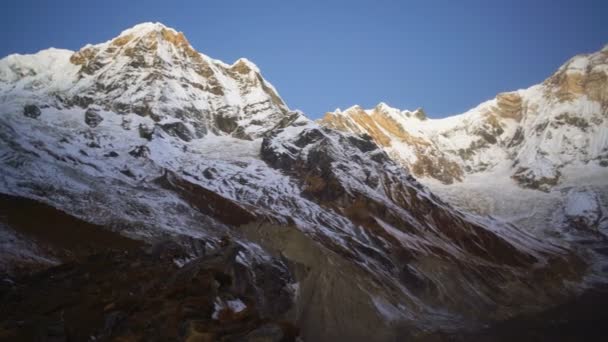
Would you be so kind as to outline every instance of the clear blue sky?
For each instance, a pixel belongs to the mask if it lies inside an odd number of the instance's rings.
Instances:
[[[465,111],[499,92],[521,88],[540,82],[574,54],[598,50],[608,42],[608,0],[594,1],[577,0],[425,1],[334,1],[330,0],[220,1],[143,1],[5,0],[0,6],[0,56],[15,53],[31,53],[51,46],[75,50],[87,43],[98,43],[114,37],[122,30],[144,21],[159,21],[184,33],[194,47],[201,52],[229,63],[246,56],[260,67],[265,77],[275,85],[290,107],[301,109],[311,117],[319,117],[326,111],[355,104],[370,108],[382,100],[398,108],[411,109],[422,106],[432,118]]]

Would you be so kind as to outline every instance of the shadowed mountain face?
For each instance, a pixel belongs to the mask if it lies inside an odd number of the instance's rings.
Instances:
[[[23,242],[28,241],[39,251],[61,264],[31,275],[25,273],[15,281],[5,278],[0,285],[0,322],[0,341],[44,341],[87,340],[93,337],[103,340],[254,340],[261,337],[279,340],[293,340],[298,333],[297,328],[280,317],[292,307],[293,288],[288,285],[293,281],[286,266],[280,260],[272,258],[246,266],[239,262],[245,248],[226,237],[214,246],[195,239],[167,240],[149,246],[70,216],[54,208],[28,199],[2,196],[3,218]],[[14,258],[10,266],[36,266],[33,260]]]
[[[243,58],[230,66],[196,52],[181,33],[160,24],[137,25],[108,42],[84,47],[81,51],[47,50],[29,56],[12,55],[0,61],[0,192],[6,194],[0,233],[9,238],[1,257],[6,279],[2,292],[7,304],[0,332],[5,336],[28,337],[31,326],[43,336],[142,339],[292,340],[298,335],[306,340],[387,340],[432,337],[436,331],[454,331],[541,310],[572,297],[587,273],[587,261],[564,244],[544,240],[509,223],[456,210],[419,183],[383,149],[389,142],[376,144],[371,139],[322,127],[298,112],[290,111],[256,66]],[[61,265],[31,276],[23,273],[54,265]],[[35,294],[41,291],[57,294],[48,300]],[[418,120],[425,119],[422,110],[411,114]]]

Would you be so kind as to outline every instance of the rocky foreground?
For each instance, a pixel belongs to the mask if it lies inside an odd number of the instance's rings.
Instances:
[[[299,334],[298,328],[283,318],[285,313],[292,308],[291,289],[286,286],[289,276],[288,270],[269,264],[261,264],[251,270],[236,261],[243,249],[227,237],[214,249],[207,250],[202,242],[192,239],[181,245],[173,241],[163,241],[150,245],[109,232],[100,227],[81,221],[45,205],[26,200],[2,196],[2,213],[12,227],[18,227],[20,235],[27,236],[59,260],[59,265],[33,272],[31,267],[36,265],[27,262],[16,265],[19,276],[4,275],[0,289],[0,341],[75,341],[98,340],[127,341],[164,341],[175,340],[198,341],[256,341],[260,340],[293,341]],[[47,221],[54,229],[51,234],[40,224]],[[81,241],[93,241],[89,246]]]

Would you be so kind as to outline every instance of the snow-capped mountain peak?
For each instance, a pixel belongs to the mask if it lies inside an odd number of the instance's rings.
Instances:
[[[342,113],[327,113],[320,122],[329,127],[360,134],[365,133],[373,137],[393,157],[411,170],[417,177],[437,179],[444,183],[461,182],[466,175],[507,168],[513,180],[524,187],[546,190],[561,181],[563,168],[572,165],[589,163],[602,167],[608,164],[608,141],[605,134],[608,122],[608,50],[604,49],[591,54],[574,56],[543,83],[526,89],[498,94],[495,99],[490,100],[463,114],[438,120],[428,120],[422,109],[411,112],[392,108],[382,102],[373,109],[365,110],[358,107],[352,107]]]
[[[321,122],[335,128],[370,135],[361,137],[320,126],[298,112],[291,112],[254,64],[243,58],[229,65],[197,52],[182,34],[159,23],[144,23],[127,30],[107,42],[83,47],[80,51],[47,50],[28,56],[12,55],[0,62],[0,193],[38,200],[109,230],[148,241],[169,238],[188,244],[194,255],[173,260],[178,266],[198,272],[200,263],[186,261],[201,255],[218,260],[217,248],[230,246],[225,260],[234,260],[239,269],[273,276],[275,280],[259,279],[259,286],[245,287],[240,274],[223,267],[209,283],[231,288],[250,305],[259,309],[283,292],[287,307],[294,303],[295,322],[306,322],[302,329],[305,340],[375,340],[377,329],[399,336],[405,326],[420,330],[447,328],[472,320],[498,319],[543,306],[571,292],[568,280],[575,281],[581,272],[564,266],[577,261],[567,250],[502,222],[465,213],[443,202],[389,158],[385,151],[413,159],[412,172],[457,181],[465,177],[462,165],[453,161],[451,149],[438,149],[453,134],[452,144],[466,144],[470,128],[496,129],[496,135],[486,137],[483,130],[472,135],[488,140],[480,149],[497,144],[499,131],[490,114],[468,114],[451,121],[425,120],[424,110],[402,111],[383,104],[367,111],[356,105]],[[518,100],[507,97],[480,105],[507,109]],[[572,216],[594,209],[591,203],[568,211]],[[258,287],[269,288],[273,297],[259,296]],[[318,335],[329,330],[339,338]],[[507,117],[504,122],[514,126],[517,121]],[[354,303],[345,311],[343,303]]]
[[[140,35],[138,36],[144,35],[152,31],[159,32],[163,30],[170,30],[177,33],[177,31],[159,22],[145,22],[134,25],[133,27],[126,29],[121,32],[119,36],[136,35]]]
[[[341,113],[327,113],[319,122],[324,126],[353,133],[369,135],[396,161],[408,169],[419,179],[433,190],[460,207],[480,213],[497,215],[532,229],[548,230],[553,233],[561,227],[572,227],[572,219],[562,213],[575,212],[581,197],[589,198],[590,207],[597,208],[591,220],[576,220],[588,222],[587,228],[594,231],[608,229],[608,203],[598,194],[605,193],[608,175],[608,50],[605,46],[601,51],[574,56],[542,83],[525,89],[501,93],[465,113],[442,119],[426,119],[422,109],[412,112],[391,108],[382,103],[372,109],[351,108]],[[534,206],[535,215],[525,214]],[[549,220],[555,221],[547,228]]]
[[[159,23],[143,23],[126,30],[115,38],[101,44],[87,45],[73,53],[66,50],[45,50],[33,55],[12,55],[0,61],[0,78],[3,98],[7,100],[15,99],[17,106],[22,106],[21,98],[36,99],[34,105],[61,108],[79,107],[85,109],[106,110],[124,114],[132,113],[150,118],[155,122],[166,120],[181,122],[192,138],[199,138],[210,132],[217,135],[230,135],[246,139],[259,137],[290,115],[289,109],[273,86],[262,77],[259,68],[248,60],[243,58],[230,65],[211,58],[196,51],[182,33]]]

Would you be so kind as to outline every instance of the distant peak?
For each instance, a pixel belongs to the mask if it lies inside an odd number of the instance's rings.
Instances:
[[[238,60],[233,63],[230,67],[234,69],[236,69],[242,73],[250,73],[248,72],[253,71],[259,73],[260,73],[260,71],[256,64],[245,58],[239,58]]]
[[[121,32],[119,36],[114,39],[113,42],[118,45],[123,45],[130,41],[152,35],[156,35],[160,39],[169,42],[174,45],[179,47],[192,48],[183,33],[158,22],[146,22],[134,26]]]
[[[426,120],[427,118],[426,114],[423,108],[421,107],[418,108],[412,112],[413,115],[420,120]]]
[[[379,102],[375,108],[377,110],[384,111],[395,110],[399,110],[393,107],[392,107],[384,102]]]
[[[357,105],[354,105],[350,107],[345,110],[344,111],[344,112],[359,111],[363,110],[361,106]]]
[[[136,25],[121,32],[120,36],[133,35],[140,35],[155,31],[161,32],[164,29],[168,29],[177,32],[175,29],[170,28],[159,22],[145,22]]]

